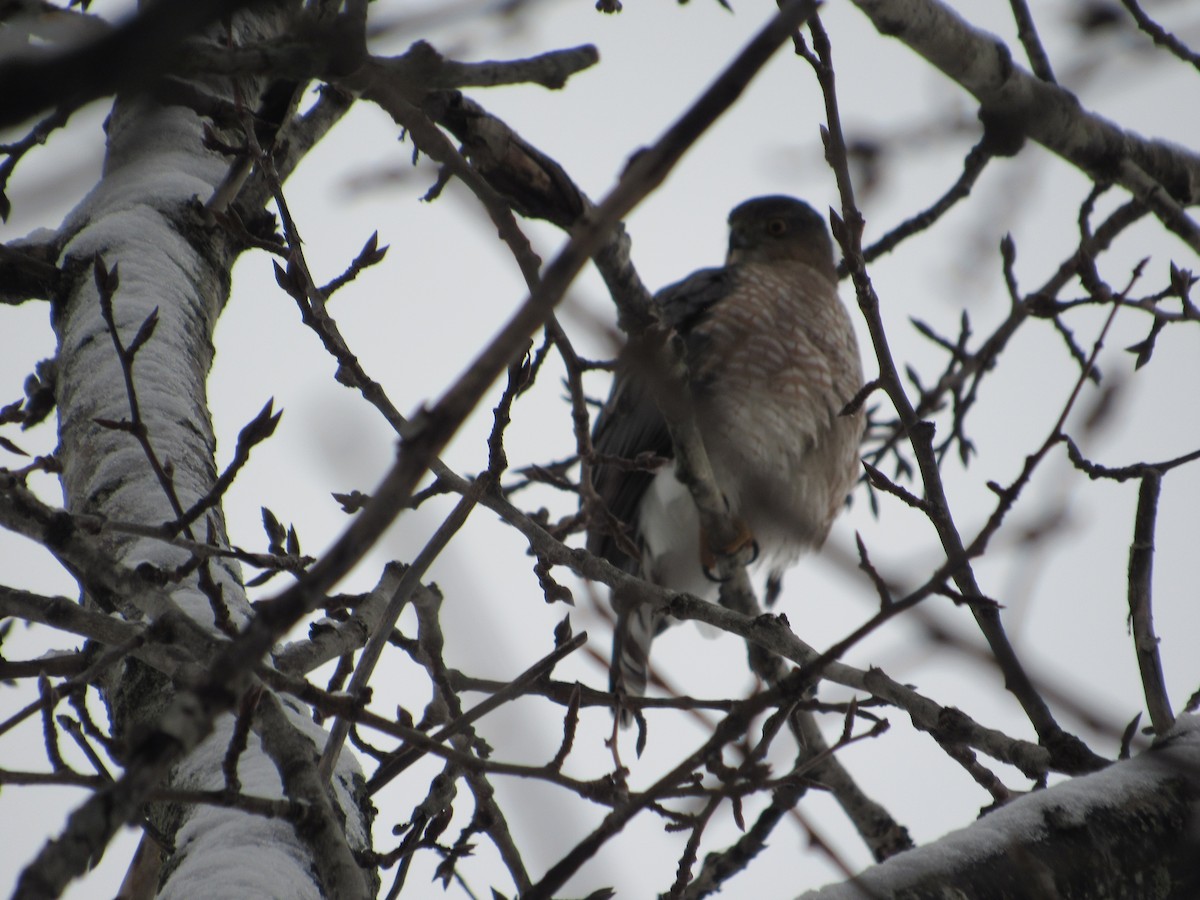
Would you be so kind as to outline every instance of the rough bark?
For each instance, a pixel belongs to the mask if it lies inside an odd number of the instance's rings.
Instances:
[[[1026,796],[986,815],[970,826],[869,869],[852,881],[803,894],[805,900],[931,900],[951,897],[966,900],[1025,900],[1029,898],[1146,898],[1183,900],[1200,895],[1200,837],[1194,827],[1200,804],[1200,720],[1186,716],[1172,735],[1136,758]]]
[[[205,146],[206,119],[192,109],[133,94],[119,97],[107,124],[108,144],[103,179],[60,230],[66,285],[53,306],[59,365],[57,387],[65,505],[73,513],[147,525],[170,523],[212,488],[217,476],[214,437],[206,389],[215,324],[229,297],[229,273],[236,252],[202,207],[229,178],[231,160]],[[246,677],[231,686],[231,697],[199,698],[161,672],[133,660],[110,671],[105,692],[116,736],[129,745],[126,774],[73,815],[63,839],[49,846],[24,875],[17,896],[56,894],[104,845],[113,832],[136,814],[150,788],[183,784],[217,791],[223,786],[222,755],[233,729],[230,699],[251,685]],[[330,808],[310,816],[305,839],[294,825],[220,807],[162,804],[152,807],[151,819],[175,851],[167,854],[159,887],[163,896],[194,896],[196,870],[203,872],[205,893],[229,896],[271,896],[286,884],[290,896],[363,895],[367,888],[345,840],[349,830],[358,850],[369,845],[369,828],[350,794],[352,768],[342,766],[332,795],[341,809],[325,830],[338,832],[336,840],[311,841],[312,823],[330,818]],[[173,606],[216,635],[241,627],[252,615],[236,563],[211,559],[175,583],[170,577],[192,554],[158,539],[109,531],[103,537],[103,550],[115,563],[167,584]],[[278,706],[272,697],[256,721],[263,738],[249,742],[238,767],[292,774],[254,782],[249,791],[291,797],[296,759],[303,763],[305,745],[314,759],[320,734],[297,730],[295,716],[261,715]],[[283,7],[236,16],[234,33],[244,39],[259,39],[283,23]],[[217,505],[190,527],[194,540],[227,544],[223,517]],[[101,304],[102,293],[112,305],[112,323],[126,349],[148,322],[157,321],[129,364],[123,364]],[[240,79],[237,88],[241,101],[254,110],[272,85],[264,79]],[[122,595],[116,612],[132,620],[154,618],[135,593]],[[254,866],[219,865],[232,849],[231,832],[243,847],[254,847]],[[231,78],[211,78],[203,88],[232,104],[236,98]],[[90,576],[78,572],[86,591]]]

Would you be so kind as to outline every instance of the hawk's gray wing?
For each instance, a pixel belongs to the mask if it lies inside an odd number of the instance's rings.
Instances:
[[[729,294],[733,285],[736,269],[728,267],[699,270],[686,278],[661,289],[655,296],[654,301],[663,324],[686,336],[703,317],[709,308]]]
[[[632,459],[645,452],[669,458],[673,452],[667,427],[647,388],[635,375],[623,367],[618,369],[609,399],[596,422],[592,438],[595,451],[602,456]],[[628,527],[627,535],[636,546],[638,542],[636,515],[639,503],[654,476],[654,472],[629,470],[614,464],[598,461],[592,470],[592,484],[611,515]],[[589,527],[587,548],[628,572],[635,573],[641,561],[628,556],[602,522],[593,521]]]
[[[645,452],[668,458],[674,456],[669,431],[652,395],[649,379],[656,376],[648,360],[637,358],[638,351],[627,346],[620,356],[612,392],[594,427],[593,444],[598,454],[630,460]],[[623,603],[615,590],[612,599],[615,615],[609,691],[630,696],[643,696],[649,675],[648,657],[653,638],[667,626],[666,616],[647,605]],[[706,269],[663,289],[654,297],[661,323],[683,337],[687,360],[700,359],[706,337],[697,328],[713,305],[729,294],[734,274],[728,269]],[[592,483],[610,513],[627,529],[626,534],[635,547],[641,547],[638,517],[640,504],[656,473],[599,462],[592,468]],[[625,551],[600,516],[590,521],[587,548],[630,573],[639,573],[642,559]],[[632,718],[628,710],[622,709],[619,721],[627,726]]]
[[[646,383],[649,374],[644,361],[632,359],[627,351],[620,356],[611,393],[593,429],[593,445],[598,454],[631,460],[644,452],[670,459],[673,455],[669,431]],[[692,357],[698,349],[692,344],[704,338],[691,332],[713,305],[729,293],[732,277],[730,268],[714,268],[697,271],[690,276],[661,290],[654,299],[662,323],[683,336],[688,357]],[[629,527],[628,535],[634,544],[638,544],[637,509],[654,475],[653,471],[633,471],[611,464],[598,463],[592,470],[593,486],[611,514]],[[595,522],[589,531],[587,548],[629,572],[636,572],[640,561],[629,556],[600,522]]]

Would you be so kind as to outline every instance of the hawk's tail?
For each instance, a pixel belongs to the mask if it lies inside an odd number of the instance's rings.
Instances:
[[[639,605],[628,611],[618,612],[613,634],[613,648],[610,669],[610,692],[622,692],[625,696],[638,697],[644,696],[649,676],[649,654],[652,640],[664,627],[663,616],[647,605]],[[620,712],[620,725],[627,728],[634,719],[629,710],[622,708]]]

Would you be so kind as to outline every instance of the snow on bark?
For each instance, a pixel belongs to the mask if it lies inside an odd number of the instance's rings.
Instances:
[[[144,100],[118,103],[109,123],[109,148],[103,180],[65,223],[64,267],[76,274],[73,290],[55,317],[60,359],[58,393],[63,483],[68,509],[148,526],[171,521],[176,516],[138,441],[127,432],[102,426],[98,420],[129,421],[132,408],[119,360],[103,317],[91,262],[98,255],[109,271],[119,266],[120,282],[113,299],[114,320],[125,345],[156,309],[159,322],[151,338],[139,349],[133,367],[133,382],[152,447],[164,465],[169,464],[176,491],[185,508],[207,492],[215,479],[215,442],[204,383],[212,360],[212,330],[228,295],[228,276],[219,259],[206,257],[204,245],[183,231],[200,229],[194,201],[206,198],[225,174],[225,161],[202,147],[201,120],[187,109],[154,107]],[[168,569],[186,561],[190,554],[156,539],[109,537],[113,557],[133,568],[144,562]],[[249,614],[235,563],[220,562],[211,566],[237,625]],[[213,622],[209,602],[193,585],[182,585],[176,599],[186,612],[201,623]],[[202,541],[209,523],[222,541],[225,527],[219,512],[211,511],[195,529]]]
[[[803,894],[801,900],[878,900],[888,898],[1156,897],[1192,898],[1200,895],[1200,717],[1183,716],[1171,734],[1135,758],[1025,796],[932,843],[898,855],[865,871],[852,881]]]
[[[230,160],[204,147],[204,119],[184,106],[161,106],[146,97],[119,97],[107,122],[108,148],[102,180],[59,230],[60,263],[71,285],[53,305],[53,322],[59,344],[57,393],[63,490],[68,511],[146,527],[171,522],[212,488],[217,476],[214,434],[205,384],[213,357],[213,328],[228,298],[234,252],[202,207],[229,172]],[[156,803],[149,814],[174,846],[159,884],[162,896],[319,897],[329,880],[336,890],[362,877],[347,848],[368,849],[370,833],[351,789],[362,777],[348,753],[334,776],[331,792],[336,814],[322,819],[344,827],[323,845],[297,833],[294,823],[217,805]],[[222,763],[235,723],[231,714],[215,716],[193,696],[146,667],[133,664],[111,670],[104,694],[117,737],[133,742],[125,773],[110,789],[101,790],[71,815],[62,839],[46,849],[26,871],[21,883],[62,885],[82,872],[91,851],[66,858],[59,847],[102,847],[156,786],[224,788]],[[103,550],[123,566],[169,572],[192,558],[187,550],[115,527],[102,532]],[[131,368],[138,412],[160,471],[129,427],[111,427],[135,419],[125,372],[103,312],[94,264],[120,276],[111,297],[113,321],[125,348],[153,315],[158,319],[152,334],[138,349]],[[244,792],[255,797],[283,797],[277,757],[255,733],[239,759]],[[291,708],[270,733],[276,745],[314,766],[326,734]],[[239,629],[252,616],[236,562],[211,560],[205,564],[233,626]],[[213,613],[214,595],[192,574],[172,588],[172,600],[192,619],[220,636]],[[192,539],[228,543],[219,504],[192,525]],[[119,612],[131,620],[148,617],[135,595],[118,598]],[[324,804],[324,788],[288,799],[313,806],[313,795]],[[251,83],[244,81],[241,95],[252,109],[255,99]],[[256,714],[254,728],[267,728]],[[216,88],[229,90],[227,77]]]
[[[198,806],[176,833],[176,862],[159,897],[163,900],[215,896],[246,898],[321,900],[321,886],[315,879],[306,849],[297,843],[293,824],[282,820],[270,820],[242,811]],[[213,733],[176,769],[174,787],[217,792],[225,787],[221,766],[232,734],[232,719],[222,719]],[[249,750],[238,759],[237,773],[243,793],[256,798],[284,799],[284,793],[277,768],[263,751],[260,735],[250,735]],[[354,809],[352,782],[363,781],[357,765],[347,753],[332,778],[332,789],[341,809]],[[322,746],[326,735],[304,712],[283,704],[291,725]],[[367,836],[358,817],[350,816],[345,823],[349,846],[360,850],[368,848]]]

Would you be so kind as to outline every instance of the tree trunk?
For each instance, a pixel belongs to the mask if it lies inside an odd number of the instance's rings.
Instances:
[[[63,263],[71,284],[53,308],[58,348],[57,396],[66,509],[117,523],[155,526],[174,521],[215,485],[215,441],[206,391],[214,327],[228,299],[235,251],[203,207],[237,163],[204,146],[206,119],[185,106],[163,105],[143,95],[118,97],[107,124],[108,146],[102,181],[63,226]],[[356,849],[369,848],[369,823],[351,795],[352,780],[362,780],[348,753],[335,775],[333,795],[344,829],[341,848],[323,860],[320,839],[300,838],[294,823],[218,806],[157,803],[148,807],[149,820],[166,847],[158,889],[164,897],[227,896],[308,897],[366,895],[361,871],[345,847],[346,835]],[[159,733],[159,743],[177,743],[153,756],[156,765],[172,765],[169,788],[216,791],[229,787],[222,766],[236,721],[228,712],[180,734],[163,725],[181,701],[178,681],[132,658],[104,675],[104,695],[118,744],[136,744],[123,782],[136,781],[147,735]],[[216,638],[232,633],[251,616],[237,563],[213,557],[189,572],[190,551],[121,529],[106,528],[104,548],[112,563],[138,571],[169,590],[169,603]],[[252,712],[254,731],[236,766],[242,790],[249,795],[297,800],[286,765],[292,756],[312,764],[324,740],[307,711],[266,696],[241,707]],[[147,778],[144,788],[130,787],[124,805],[87,804],[71,818],[64,838],[49,846],[23,875],[17,896],[56,894],[143,802],[154,781]],[[158,619],[162,609],[140,604],[137,595],[112,599],[86,592],[85,602],[135,622]],[[235,94],[230,78],[211,78],[202,89],[255,111],[266,86],[242,80]],[[202,514],[181,537],[228,546],[219,503]],[[238,37],[274,28],[273,11],[236,17]],[[104,312],[103,294],[126,356],[124,364]],[[153,331],[139,347],[135,338],[153,323]],[[221,137],[237,144],[237,131]],[[90,573],[76,573],[86,586]]]

